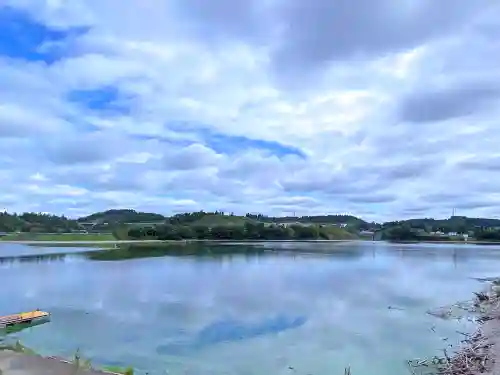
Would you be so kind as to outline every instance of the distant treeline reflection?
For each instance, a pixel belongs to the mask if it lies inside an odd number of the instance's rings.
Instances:
[[[171,244],[164,246],[132,245],[122,246],[118,248],[102,251],[95,251],[84,253],[88,259],[98,261],[106,261],[121,260],[170,256],[213,256],[233,254],[255,254],[262,253],[264,249],[257,246],[246,246],[214,245],[208,246],[200,243],[190,244],[179,245]]]
[[[123,244],[116,248],[110,249],[89,251],[86,249],[80,252],[74,251],[48,254],[12,255],[0,257],[0,264],[25,263],[61,262],[80,259],[94,261],[116,261],[146,258],[156,258],[170,256],[191,256],[213,258],[225,258],[235,256],[247,255],[250,257],[270,255],[275,256],[298,256],[302,257],[310,255],[315,256],[322,254],[338,258],[342,258],[355,260],[366,256],[371,257],[376,257],[377,253],[407,258],[420,258],[449,257],[455,260],[460,259],[464,260],[471,256],[496,257],[498,253],[490,248],[466,247],[462,246],[436,249],[431,247],[422,247],[418,245],[406,245],[385,247],[379,248],[362,244],[343,246],[336,246],[318,243],[270,243],[248,244],[225,244],[221,245],[210,243],[198,242],[194,243],[177,244],[167,243],[161,245],[152,243],[127,245]]]
[[[39,263],[46,262],[63,261],[67,258],[67,254],[64,253],[60,254],[35,254],[31,255],[13,256],[0,257],[0,264],[6,264],[18,262],[25,263]]]
[[[69,257],[76,258],[83,258],[94,261],[114,261],[144,258],[149,258],[169,256],[208,256],[213,257],[234,254],[260,254],[264,252],[264,248],[258,246],[228,245],[208,245],[196,242],[196,244],[182,244],[184,245],[170,244],[161,245],[155,244],[122,245],[115,249],[97,250],[79,252],[51,254],[36,254],[0,257],[0,264],[5,264],[17,262],[29,262],[36,263],[45,262],[64,261]]]

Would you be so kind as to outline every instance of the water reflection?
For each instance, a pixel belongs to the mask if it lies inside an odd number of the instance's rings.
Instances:
[[[162,245],[154,244],[120,245],[116,249],[112,249],[101,251],[91,251],[84,254],[89,260],[100,261],[113,261],[171,256],[192,256],[209,257],[213,258],[222,257],[227,261],[233,255],[247,255],[249,260],[255,258],[255,255],[269,255],[268,252],[275,252],[274,256],[293,257],[308,254],[315,255],[324,254],[346,259],[356,259],[366,256],[366,244],[318,243],[297,242],[299,243],[286,242],[282,243],[278,242],[260,243],[192,243],[174,244],[170,243]]]
[[[442,261],[446,260],[451,262],[455,268],[459,268],[472,261],[485,260],[489,259],[494,260],[500,258],[500,247],[493,245],[483,246],[471,244],[470,245],[464,244],[457,245],[451,244],[442,244],[431,246],[433,244],[392,244],[388,244],[383,253],[411,262],[429,262]]]
[[[96,364],[134,365],[138,374],[179,374],[192,373],[237,375],[286,374],[292,365],[299,374],[342,374],[345,365],[352,364],[354,373],[380,375],[399,375],[405,371],[404,360],[434,354],[443,347],[442,337],[453,339],[456,330],[466,330],[455,322],[439,321],[425,313],[428,309],[470,298],[482,285],[469,278],[494,276],[500,267],[500,252],[494,248],[375,244],[359,242],[348,244],[324,243],[262,243],[255,245],[194,244],[161,246],[124,246],[117,249],[58,254],[35,254],[31,256],[12,257],[12,250],[2,261],[16,263],[0,270],[2,281],[7,285],[0,299],[0,315],[39,307],[52,313],[51,324],[16,333],[23,343],[44,354],[70,356],[78,348]]]
[[[216,257],[221,255],[242,254],[248,253],[253,254],[258,254],[263,252],[262,248],[255,246],[240,246],[208,245],[200,243],[184,244],[168,244],[163,246],[153,245],[121,245],[116,249],[88,252],[84,254],[89,260],[100,261],[115,261],[135,259],[171,256],[205,256]]]
[[[82,258],[93,261],[118,261],[172,256],[181,257],[189,257],[198,256],[201,262],[205,258],[210,258],[215,261],[230,262],[233,255],[247,257],[248,261],[257,260],[256,256],[268,256],[292,258],[323,255],[340,259],[356,261],[362,258],[369,257],[373,259],[390,256],[399,258],[403,260],[428,262],[438,260],[448,260],[456,267],[473,259],[497,259],[500,255],[500,246],[461,245],[439,244],[395,244],[363,242],[329,243],[319,243],[305,242],[301,243],[285,242],[270,242],[266,243],[225,243],[215,244],[211,243],[155,244],[122,244],[113,249],[63,248],[53,249],[44,247],[41,252],[39,248],[32,248],[31,253],[27,253],[26,247],[16,255],[14,251],[0,252],[0,265],[19,263],[31,263],[62,262]],[[20,247],[16,244],[15,250]]]
[[[68,254],[43,254],[39,255],[33,254],[35,255],[12,256],[0,257],[0,265],[4,264],[23,263],[34,263],[53,262],[57,261],[62,262],[66,260]]]
[[[213,322],[207,325],[191,337],[188,336],[187,340],[170,343],[158,346],[156,350],[158,354],[188,354],[189,351],[200,350],[213,345],[249,340],[261,336],[277,334],[289,330],[301,327],[308,319],[304,316],[292,316],[284,314],[265,318],[254,322],[247,322],[236,319],[224,319]]]
[[[29,323],[22,323],[11,326],[5,327],[0,327],[0,339],[5,338],[6,336],[21,332],[21,331],[28,330],[37,326],[48,323],[50,321],[47,319],[45,320],[41,320]]]
[[[268,243],[223,243],[219,244],[207,243],[192,243],[174,244],[170,243],[162,245],[152,244],[139,244],[135,245],[121,244],[117,248],[104,250],[83,248],[62,248],[58,249],[44,248],[41,253],[38,248],[32,248],[31,253],[27,253],[26,247],[17,255],[14,251],[0,252],[0,264],[58,262],[82,258],[94,261],[116,261],[173,256],[180,257],[184,256],[191,257],[195,256],[200,257],[200,261],[207,257],[224,262],[231,261],[232,256],[246,256],[249,261],[254,260],[256,255],[263,256],[274,256],[291,258],[324,255],[340,259],[356,261],[367,257],[373,258],[390,256],[411,261],[420,260],[424,262],[439,260],[449,260],[456,267],[473,259],[497,259],[500,255],[500,246],[455,245],[441,244],[436,245],[422,244],[394,244],[363,242],[341,243],[314,243],[270,242]]]

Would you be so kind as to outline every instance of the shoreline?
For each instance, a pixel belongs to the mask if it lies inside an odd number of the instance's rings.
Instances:
[[[203,239],[166,240],[90,240],[86,241],[82,240],[63,240],[59,241],[55,240],[0,240],[0,243],[11,244],[36,245],[113,245],[126,244],[130,245],[135,244],[180,244],[199,243],[230,244],[267,243],[380,243],[399,244],[403,245],[428,244],[474,245],[478,245],[489,246],[500,245],[500,241],[389,241],[358,239],[333,239],[329,240],[325,239],[295,240],[296,239],[284,240],[225,240]]]
[[[492,281],[486,293],[477,293],[475,301],[480,308],[484,308],[477,319],[478,326],[475,332],[462,341],[462,346],[450,357],[447,356],[445,351],[445,358],[448,367],[441,373],[444,375],[469,375],[483,374],[494,375],[499,374],[500,366],[500,301],[500,291],[497,286],[498,281]]]
[[[327,240],[323,239],[319,240],[220,240],[206,239],[208,240],[200,239],[186,239],[184,240],[99,240],[91,241],[93,240],[85,241],[78,240],[72,241],[57,241],[53,240],[49,241],[41,240],[0,240],[0,244],[4,243],[9,244],[23,244],[27,245],[46,244],[78,244],[87,245],[85,244],[95,245],[104,244],[102,245],[117,244],[140,244],[144,243],[151,244],[171,244],[198,243],[230,243],[237,244],[274,242],[291,243],[327,243],[334,242],[332,243],[347,242],[372,242],[372,241],[353,239],[338,239]]]
[[[474,320],[477,326],[472,334],[462,333],[465,337],[460,343],[455,351],[450,353],[443,349],[443,356],[438,356],[434,357],[430,360],[418,361],[413,365],[413,361],[408,361],[409,370],[413,375],[421,373],[421,368],[433,369],[427,374],[438,375],[477,375],[481,374],[490,375],[500,375],[500,277],[493,280],[482,280],[488,283],[488,287],[486,292],[474,293],[475,297],[473,301],[473,310],[468,311],[476,314],[477,318]]]
[[[418,244],[422,243],[439,244],[456,244],[465,245],[469,244],[478,245],[500,245],[500,241],[488,241],[470,240],[466,241],[454,240],[443,240],[441,241],[387,241],[387,242],[395,244]],[[383,241],[374,241],[377,242],[385,242]]]

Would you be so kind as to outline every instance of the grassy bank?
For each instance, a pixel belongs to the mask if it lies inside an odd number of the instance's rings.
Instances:
[[[28,233],[13,233],[2,237],[0,237],[0,241],[51,241],[56,242],[79,241],[97,242],[100,241],[112,241],[116,240],[115,236],[110,233],[72,233],[50,234]]]

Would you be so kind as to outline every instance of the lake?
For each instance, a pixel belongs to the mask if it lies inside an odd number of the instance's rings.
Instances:
[[[1,315],[39,308],[52,313],[52,322],[28,329],[11,336],[43,354],[71,357],[77,349],[95,364],[133,366],[142,374],[213,374],[250,375],[277,374],[330,375],[343,374],[344,368],[350,364],[353,375],[380,375],[407,374],[406,360],[438,354],[450,342],[458,342],[460,335],[455,331],[472,330],[471,323],[440,320],[425,313],[427,309],[469,299],[484,286],[471,278],[497,276],[500,271],[500,248],[495,246],[455,245],[400,245],[381,243],[360,242],[352,243],[270,243],[253,246],[237,244],[224,246],[198,245],[188,251],[179,246],[173,251],[160,248],[109,250],[105,253],[76,248],[42,248],[0,243]],[[190,256],[176,256],[184,252]]]

